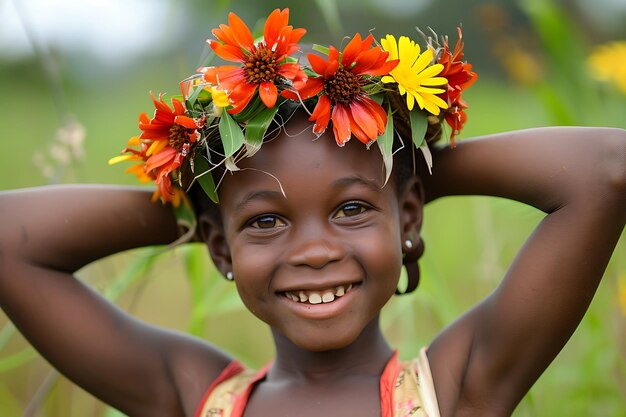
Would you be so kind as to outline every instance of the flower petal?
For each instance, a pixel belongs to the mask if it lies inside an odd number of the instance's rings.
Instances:
[[[159,167],[172,161],[176,154],[176,150],[172,147],[167,147],[160,152],[152,155],[147,159],[146,164],[146,170],[151,170]]]
[[[309,53],[307,56],[308,59],[312,69],[318,74],[323,76],[326,72],[329,62],[327,61],[323,58],[317,55]]]
[[[365,105],[360,103],[359,101],[355,101],[350,104],[350,111],[352,118],[362,131],[365,136],[369,139],[365,143],[375,139],[378,135],[377,123],[373,116]],[[359,136],[355,130],[351,124],[351,127],[355,136]]]
[[[348,111],[344,106],[340,104],[336,104],[333,109],[331,119],[332,119],[334,135],[336,141],[339,146],[344,146],[346,142],[350,139],[351,135],[350,124],[350,117]]]
[[[265,23],[264,28],[264,40],[269,49],[273,49],[273,47],[278,40],[279,34],[282,28],[288,24],[289,9],[284,9],[282,12],[277,8],[269,15]]]
[[[261,99],[265,105],[265,106],[269,108],[273,108],[277,100],[278,93],[276,85],[272,82],[268,81],[264,81],[259,86],[259,94]]]
[[[179,125],[183,126],[188,129],[197,129],[201,126],[198,126],[194,119],[190,117],[181,115],[179,115],[175,118],[174,122]]]
[[[249,29],[242,19],[238,17],[235,13],[231,12],[228,17],[228,22],[238,46],[239,46],[249,52],[251,52],[254,48],[254,39]]]
[[[221,58],[228,61],[234,61],[241,62],[245,61],[246,56],[242,49],[238,47],[232,45],[226,44],[221,44],[218,42],[211,41],[210,45],[215,54]]]
[[[350,127],[352,135],[353,135],[360,141],[365,144],[371,143],[370,142],[375,139],[370,138],[366,133],[365,133],[354,119],[353,114],[349,114],[350,118]]]
[[[227,111],[231,114],[236,114],[240,112],[245,108],[252,98],[256,90],[256,85],[252,84],[245,83],[241,83],[234,88],[229,94],[229,99],[233,107],[233,108]]]
[[[362,41],[361,37],[358,32],[350,41],[343,50],[341,64],[346,68],[350,68],[361,51],[361,47]]]
[[[306,82],[304,87],[299,89],[295,92],[290,90],[284,90],[280,93],[283,97],[294,100],[305,100],[314,96],[318,94],[322,90],[324,85],[322,77],[316,77],[314,78],[309,78]]]
[[[398,50],[398,46],[395,38],[393,35],[387,34],[386,37],[381,39],[381,45],[383,49],[389,53],[388,59],[399,59]]]
[[[322,134],[326,129],[330,120],[331,116],[331,105],[330,100],[325,94],[320,97],[316,106],[313,112],[308,120],[316,122],[313,129],[313,132],[318,135]]]

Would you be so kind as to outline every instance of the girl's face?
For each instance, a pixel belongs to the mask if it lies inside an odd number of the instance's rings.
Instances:
[[[362,143],[352,139],[343,149],[336,145],[330,133],[315,141],[308,121],[296,114],[286,127],[289,133],[304,132],[290,137],[283,132],[275,140],[267,142],[255,156],[240,163],[241,171],[226,175],[220,187],[220,206],[223,222],[224,241],[221,249],[210,248],[214,257],[216,253],[225,254],[215,261],[225,271],[232,270],[239,294],[250,311],[301,348],[318,351],[342,348],[352,343],[394,293],[400,273],[402,259],[403,215],[393,179],[383,187],[384,173],[382,159],[375,146],[369,152]]]

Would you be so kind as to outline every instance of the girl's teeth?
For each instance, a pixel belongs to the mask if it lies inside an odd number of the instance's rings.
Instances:
[[[319,304],[323,301],[321,296],[317,293],[311,293],[308,298],[309,303],[314,304]]]
[[[290,292],[285,293],[287,297],[296,302],[315,304],[326,303],[334,302],[335,298],[343,296],[352,289],[352,283],[346,288],[342,285],[338,286],[333,289],[326,290],[322,293],[315,291],[299,291],[298,293]]]
[[[335,297],[332,291],[327,291],[322,295],[321,299],[324,303],[328,303],[334,301]]]

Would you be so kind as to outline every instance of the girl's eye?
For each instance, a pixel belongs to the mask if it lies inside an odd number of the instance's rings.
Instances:
[[[272,215],[266,215],[257,218],[252,222],[250,224],[251,227],[259,229],[269,229],[282,226],[286,224],[277,217]]]
[[[338,211],[335,217],[339,218],[344,217],[349,217],[358,215],[362,213],[367,210],[367,207],[362,204],[354,202],[350,202],[342,206]]]

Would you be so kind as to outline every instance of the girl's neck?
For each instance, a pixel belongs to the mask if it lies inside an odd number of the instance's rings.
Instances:
[[[319,352],[302,349],[294,344],[280,333],[273,331],[273,335],[276,348],[276,359],[267,376],[268,380],[274,379],[291,378],[315,380],[325,380],[329,378],[335,378],[339,375],[366,375],[379,376],[393,352],[379,329],[378,316],[364,328],[364,329],[355,341],[346,347],[339,349]]]

